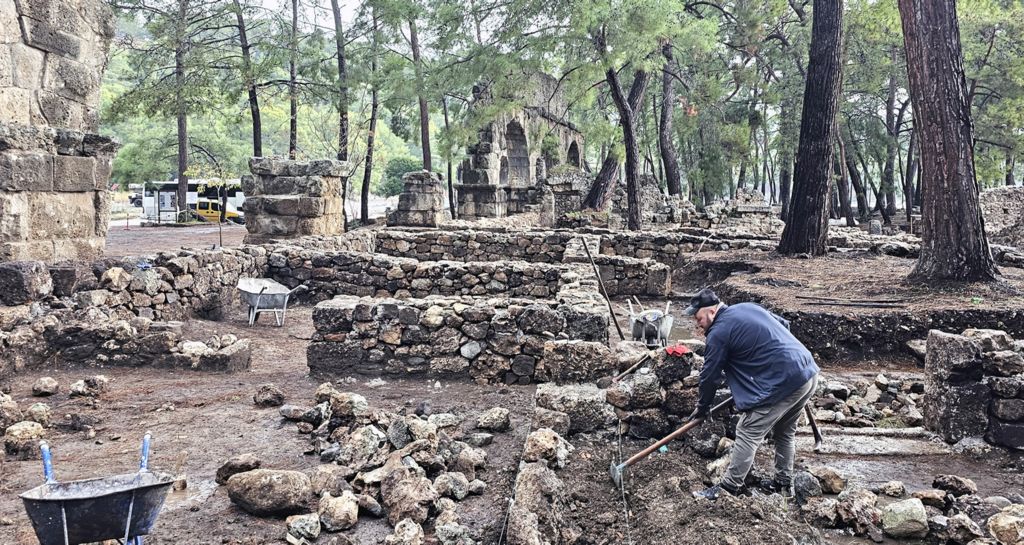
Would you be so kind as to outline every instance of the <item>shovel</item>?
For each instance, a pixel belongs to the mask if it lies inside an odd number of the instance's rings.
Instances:
[[[702,423],[705,418],[698,418],[688,422],[667,436],[641,451],[635,454],[623,463],[617,465],[612,461],[609,469],[611,477],[616,486],[621,486],[622,482],[623,473],[626,468],[645,458],[653,452],[676,438],[681,436]],[[731,396],[708,411],[710,416],[716,412],[728,406],[734,401]]]

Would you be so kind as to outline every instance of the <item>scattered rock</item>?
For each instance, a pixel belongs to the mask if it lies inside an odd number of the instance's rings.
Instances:
[[[303,417],[310,409],[286,404],[280,407],[279,412],[280,415],[287,420],[294,421],[300,421]]]
[[[481,433],[472,433],[465,438],[465,442],[471,446],[479,448],[492,444],[494,436],[489,433]]]
[[[59,383],[51,377],[41,377],[35,381],[32,387],[32,394],[35,396],[44,397],[53,395],[59,392]]]
[[[940,539],[944,539],[949,543],[961,545],[966,545],[976,539],[984,537],[984,534],[980,526],[964,513],[959,513],[948,517],[944,531],[936,535]]]
[[[453,464],[451,465],[450,470],[463,473],[470,481],[476,479],[476,469],[485,467],[487,452],[478,448],[468,447],[461,450],[458,454]]]
[[[932,506],[941,509],[945,509],[947,502],[947,494],[945,491],[937,489],[923,489],[911,493],[911,497],[919,499],[926,505]]]
[[[81,380],[77,381],[71,384],[69,394],[73,397],[98,397],[105,389],[110,380],[103,375],[97,375]]]
[[[389,473],[382,481],[380,490],[383,503],[388,511],[388,519],[390,523],[396,524],[403,519],[409,519],[413,522],[421,523],[427,520],[430,506],[439,497],[431,482],[427,479],[418,475],[408,467],[402,467]]]
[[[510,415],[510,410],[500,407],[494,407],[483,413],[477,420],[477,428],[483,429],[496,432],[501,432],[509,430],[511,426]]]
[[[523,453],[523,460],[527,462],[534,462],[545,459],[551,467],[560,468],[565,467],[569,454],[575,449],[568,442],[552,430],[547,428],[542,428],[531,433],[526,440]]]
[[[457,426],[462,422],[462,418],[452,413],[437,413],[429,415],[427,421],[438,429],[449,428]]]
[[[881,521],[881,512],[876,508],[877,498],[875,494],[865,489],[859,488],[845,489],[838,497],[837,512],[840,519],[847,525],[853,529],[856,535],[866,535],[875,539],[876,535],[879,539],[881,530],[877,527]]]
[[[564,436],[568,435],[570,426],[570,420],[568,415],[564,412],[551,410],[540,407],[536,407],[534,413],[531,429],[549,428],[560,435]]]
[[[45,427],[49,427],[51,416],[51,409],[46,403],[34,403],[25,411],[24,416],[25,420],[36,422]]]
[[[359,494],[355,496],[360,510],[378,518],[383,517],[385,514],[383,507],[371,496],[367,494]]]
[[[355,525],[358,519],[358,501],[351,491],[347,490],[338,498],[325,491],[320,498],[318,513],[323,530],[329,532],[336,532],[348,529]]]
[[[254,403],[260,407],[277,407],[283,404],[285,397],[284,393],[278,387],[269,383],[259,386],[253,397]]]
[[[447,497],[457,500],[463,500],[469,493],[469,482],[465,475],[459,472],[447,472],[439,475],[434,481],[433,485],[435,489],[440,496]]]
[[[342,496],[344,492],[352,489],[346,478],[353,476],[355,472],[347,466],[334,464],[320,464],[313,472],[310,476],[310,480],[313,494],[318,497],[322,496],[325,492],[337,497]]]
[[[0,427],[5,429],[14,424],[23,420],[23,414],[16,402],[8,395],[0,393]]]
[[[481,495],[486,491],[487,485],[484,481],[477,479],[469,482],[469,486],[468,489],[470,494],[475,495]]]
[[[319,536],[321,531],[321,524],[318,514],[303,514],[301,515],[294,515],[287,517],[286,522],[289,534],[299,538],[316,540]]]
[[[230,477],[227,482],[229,498],[242,509],[257,516],[290,514],[304,509],[312,494],[310,479],[299,471],[256,469],[251,471],[236,474]]]
[[[883,532],[889,536],[898,538],[911,537],[924,537],[928,531],[928,518],[923,504],[920,499],[911,498],[906,500],[890,503],[883,508],[881,519]]]
[[[977,485],[970,479],[954,475],[939,475],[933,481],[932,486],[937,489],[944,490],[950,493],[954,496],[960,496],[970,494],[976,494],[978,490]]]
[[[988,519],[987,526],[990,534],[1002,545],[1017,545],[1024,542],[1024,505],[1019,504],[1015,504],[1003,509]]]
[[[551,410],[562,412],[568,415],[570,424],[569,429],[569,434],[590,431],[612,424],[615,420],[615,414],[611,406],[605,402],[605,393],[592,384],[557,385],[552,383],[543,383],[536,389],[536,397],[538,406]]]
[[[818,466],[809,469],[810,473],[814,475],[821,483],[822,491],[829,494],[839,494],[845,489],[847,482],[844,477],[832,468],[825,466]]]
[[[819,481],[814,475],[807,471],[797,471],[793,477],[793,483],[794,493],[799,503],[803,503],[808,499],[813,497],[822,496],[823,490]]]
[[[244,453],[233,457],[229,459],[217,470],[215,478],[216,483],[221,485],[226,484],[229,478],[236,474],[254,470],[260,468],[262,461],[255,455],[251,453]]]
[[[811,521],[826,527],[834,527],[839,520],[839,516],[837,512],[838,501],[832,498],[816,497],[810,497],[801,507],[801,512]]]
[[[897,498],[902,497],[906,494],[906,489],[904,483],[900,481],[889,481],[879,486],[879,492],[888,496]]]
[[[44,433],[44,429],[42,425],[36,422],[26,421],[21,421],[10,426],[5,430],[4,443],[6,452],[21,459],[37,458],[39,454],[38,442],[42,439]]]
[[[411,519],[404,519],[396,523],[393,534],[387,536],[384,541],[385,545],[422,545],[424,538],[423,530],[420,524]]]

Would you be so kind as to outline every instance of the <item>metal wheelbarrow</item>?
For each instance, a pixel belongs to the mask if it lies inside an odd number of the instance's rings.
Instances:
[[[667,303],[664,312],[656,309],[645,310],[641,308],[640,313],[635,313],[632,302],[628,300],[630,312],[630,325],[633,340],[643,342],[650,348],[667,346],[675,318],[669,314],[669,303]]]
[[[260,312],[273,312],[277,326],[283,326],[289,298],[292,294],[307,290],[308,286],[302,285],[290,290],[285,286],[271,279],[263,278],[240,278],[237,285],[241,299],[249,305],[248,318],[248,326],[253,326],[257,320]]]
[[[150,434],[146,433],[143,439],[140,469],[136,473],[58,483],[54,477],[49,447],[45,441],[40,442],[44,468],[45,483],[20,494],[40,545],[72,545],[112,540],[125,544],[143,545],[143,535],[149,534],[175,478],[169,474],[148,471]]]

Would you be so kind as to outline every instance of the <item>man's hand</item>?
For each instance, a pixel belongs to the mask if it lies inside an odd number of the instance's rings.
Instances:
[[[689,416],[688,420],[691,421],[704,418],[708,415],[708,411],[707,407],[698,406],[694,410]]]

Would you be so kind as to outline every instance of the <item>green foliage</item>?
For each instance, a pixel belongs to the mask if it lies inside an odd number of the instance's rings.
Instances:
[[[407,173],[422,170],[423,166],[423,160],[409,156],[393,158],[387,162],[383,179],[376,189],[375,193],[384,197],[389,197],[397,195],[401,193],[404,187],[402,180],[402,176]]]

